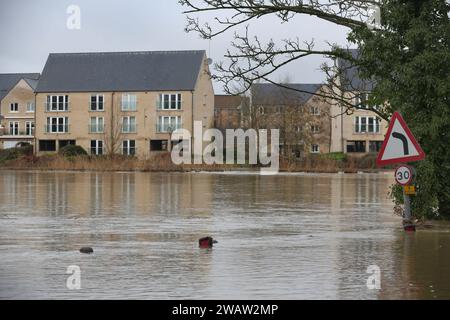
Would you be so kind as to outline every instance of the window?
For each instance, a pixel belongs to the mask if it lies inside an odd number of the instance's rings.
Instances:
[[[311,128],[312,133],[316,133],[315,134],[320,132],[320,127],[317,125],[312,125]]]
[[[182,125],[181,116],[160,116],[158,121],[157,128],[157,132],[162,133],[170,133],[178,129],[181,129]]]
[[[28,102],[27,105],[26,112],[33,113],[31,112],[35,112],[35,106],[34,102]]]
[[[90,149],[91,151],[91,155],[103,155],[103,141],[101,140],[91,140],[91,145]]]
[[[69,131],[69,118],[67,117],[48,117],[47,119],[46,132],[49,133],[68,133]]]
[[[370,141],[369,146],[369,152],[376,153],[374,152],[378,153],[381,149],[383,142],[384,141]]]
[[[122,111],[136,111],[137,109],[137,96],[133,94],[123,94],[122,96],[122,100],[121,107]]]
[[[54,140],[39,140],[39,151],[44,152],[52,152],[56,151],[56,141]]]
[[[19,135],[19,122],[13,121],[15,122],[9,122],[9,134],[14,136]]]
[[[355,132],[358,133],[380,133],[380,119],[377,117],[361,117],[357,116],[356,118],[355,116]]]
[[[90,121],[89,130],[90,133],[103,133],[104,129],[104,118],[102,117],[91,117]]]
[[[102,95],[91,95],[90,107],[90,111],[104,111],[104,96]]]
[[[159,97],[157,104],[159,110],[181,110],[182,106],[182,95],[180,94],[160,94]]]
[[[26,123],[26,135],[29,136],[33,136],[34,134],[35,129],[35,125],[34,122],[28,121]]]
[[[122,118],[122,132],[125,133],[136,133],[136,118],[133,116],[127,116]]]
[[[315,144],[311,145],[311,153],[318,153],[320,152],[320,148],[319,145]]]
[[[311,115],[318,116],[320,115],[320,111],[319,107],[315,106],[312,106],[310,109]]]
[[[347,152],[350,153],[362,153],[366,152],[366,142],[364,141],[348,141],[347,144]]]
[[[260,106],[258,110],[261,115],[264,115],[265,112],[264,107]]]
[[[67,95],[62,95],[60,96],[47,96],[47,100],[46,107],[47,112],[64,112],[69,110],[69,96]]]
[[[18,112],[18,103],[11,103],[10,106],[10,112]]]
[[[168,140],[151,140],[150,143],[150,150],[153,151],[168,151]]]
[[[134,156],[136,152],[135,141],[136,140],[124,140],[122,146],[123,151],[123,155]]]

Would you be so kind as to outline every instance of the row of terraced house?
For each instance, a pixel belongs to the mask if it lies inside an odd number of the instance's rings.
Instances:
[[[364,153],[378,151],[384,136],[387,125],[368,110],[360,110],[351,115],[342,114],[338,106],[306,93],[289,94],[270,84],[255,84],[249,98],[215,95],[210,73],[208,60],[205,51],[159,51],[151,52],[72,53],[50,54],[42,73],[0,74],[0,148],[7,149],[25,143],[33,144],[36,154],[55,153],[68,144],[79,145],[93,155],[116,153],[147,158],[153,153],[169,151],[175,141],[171,141],[171,131],[181,128],[193,131],[195,121],[201,122],[204,129],[215,127],[220,129],[249,128],[268,128],[283,125],[287,128],[281,142],[281,148],[299,154],[305,150],[312,153],[345,152]],[[288,84],[303,91],[317,92],[324,89],[321,84]],[[300,109],[307,111],[294,118],[287,110]],[[312,133],[308,139],[296,134],[306,130]]]

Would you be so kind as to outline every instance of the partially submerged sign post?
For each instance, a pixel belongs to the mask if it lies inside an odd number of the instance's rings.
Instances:
[[[393,164],[411,162],[423,160],[425,158],[425,154],[402,117],[398,112],[395,112],[392,118],[383,144],[376,162],[378,166],[384,166]],[[415,187],[411,184],[414,172],[414,168],[403,165],[398,167],[395,173],[396,182],[403,186],[404,202],[405,206],[404,225],[406,231],[415,231],[415,227],[412,222],[412,218],[410,204],[410,195],[415,194]]]

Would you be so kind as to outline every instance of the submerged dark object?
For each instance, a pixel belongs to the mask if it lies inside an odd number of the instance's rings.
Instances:
[[[212,245],[219,242],[215,240],[211,237],[205,237],[200,239],[199,240],[199,247],[202,248],[211,248],[214,246]]]
[[[94,252],[93,249],[94,248],[88,247],[84,247],[80,249],[80,252],[86,254],[92,254]]]

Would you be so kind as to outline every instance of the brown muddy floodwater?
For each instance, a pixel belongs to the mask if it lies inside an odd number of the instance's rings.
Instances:
[[[393,206],[387,196],[393,174],[327,175],[285,174],[274,176],[240,173],[215,174],[205,173],[180,174],[176,173],[82,173],[52,172],[48,173],[1,171],[0,179],[0,298],[7,299],[120,299],[439,299],[450,299],[450,233],[448,228],[420,230],[415,234],[406,234],[402,231],[400,218],[393,215]],[[81,268],[81,290],[69,290],[66,285],[67,267],[75,264]],[[367,267],[377,264],[381,271],[381,290],[367,288]],[[212,235],[220,242],[211,250],[199,249],[197,240],[204,235]],[[78,250],[84,246],[93,246],[94,255],[82,255]]]

